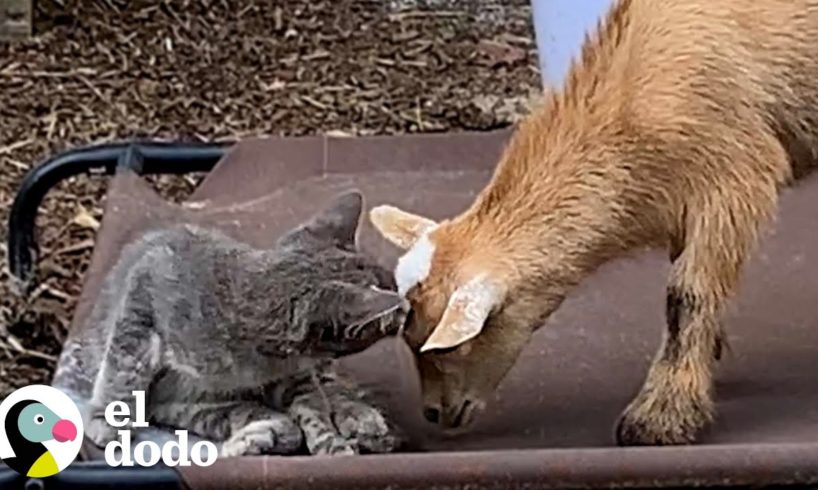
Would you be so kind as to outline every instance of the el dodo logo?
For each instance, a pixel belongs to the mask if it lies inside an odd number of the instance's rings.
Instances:
[[[83,431],[81,415],[77,407],[69,397],[54,387],[42,385],[30,385],[15,391],[0,403],[0,459],[12,469],[23,475],[42,478],[54,475],[68,467],[78,455],[82,443]]]

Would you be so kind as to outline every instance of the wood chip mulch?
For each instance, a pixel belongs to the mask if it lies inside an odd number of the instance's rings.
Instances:
[[[138,137],[191,141],[233,140],[256,135],[305,135],[332,131],[358,135],[498,129],[514,123],[537,95],[540,82],[528,0],[163,0],[37,0],[35,16],[35,37],[22,43],[0,43],[0,219],[5,223],[22,175],[35,163],[74,146]],[[104,178],[77,177],[53,189],[41,209],[38,221],[41,252],[36,288],[24,298],[14,293],[6,268],[6,226],[0,232],[0,397],[25,384],[48,382],[78,295],[102,213],[106,184]],[[200,176],[152,179],[167,199],[182,201],[196,185]]]

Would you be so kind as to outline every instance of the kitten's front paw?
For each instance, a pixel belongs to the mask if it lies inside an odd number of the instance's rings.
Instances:
[[[351,402],[337,406],[334,418],[335,424],[342,436],[357,442],[361,452],[378,453],[386,453],[395,451],[402,445],[403,439],[395,428],[390,425],[382,413],[375,407],[359,402]]]
[[[319,444],[313,447],[310,451],[312,455],[327,455],[332,456],[355,455],[359,453],[357,446],[350,441],[340,438],[335,437],[323,444]]]
[[[102,414],[85,419],[83,423],[85,436],[98,447],[103,448],[110,442],[117,439],[117,428],[111,426],[107,422]]]
[[[220,457],[228,457],[269,454],[291,454],[297,452],[301,445],[303,438],[300,429],[291,422],[287,423],[281,420],[263,420],[250,423],[239,430],[223,443],[220,453]]]

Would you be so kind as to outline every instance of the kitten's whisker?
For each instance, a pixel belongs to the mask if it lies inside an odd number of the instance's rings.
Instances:
[[[384,334],[388,333],[389,327],[394,321],[394,315],[396,311],[401,311],[403,306],[399,304],[389,309],[370,316],[359,322],[349,325],[351,332],[357,335],[358,331],[363,327],[375,321],[379,321],[379,330]],[[392,319],[393,321],[383,322],[387,319]]]
[[[361,331],[367,323],[361,322],[362,323],[357,323],[349,325],[347,329],[348,334],[345,338],[356,339],[360,336]]]
[[[411,310],[411,306],[408,301],[404,299],[400,306],[399,318],[395,320],[399,323],[397,336],[402,338],[404,334],[409,318],[409,314]]]

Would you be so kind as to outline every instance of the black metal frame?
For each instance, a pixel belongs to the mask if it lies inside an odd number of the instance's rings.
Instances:
[[[26,477],[17,473],[10,469],[0,466],[0,489],[7,490],[55,490],[72,489],[95,490],[132,489],[157,490],[180,490],[186,487],[179,473],[172,468],[161,465],[150,467],[110,467],[104,462],[75,462],[58,474],[42,479]]]
[[[39,252],[35,231],[38,209],[49,190],[63,180],[80,174],[97,175],[113,175],[120,166],[126,166],[140,175],[155,174],[182,174],[194,172],[208,172],[224,155],[231,143],[182,143],[147,141],[134,141],[81,147],[58,154],[31,169],[23,179],[10,211],[8,226],[8,264],[10,272],[18,287],[24,291],[30,286]]]

